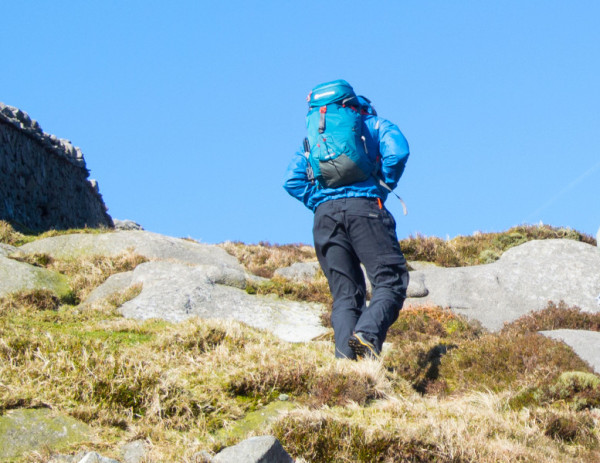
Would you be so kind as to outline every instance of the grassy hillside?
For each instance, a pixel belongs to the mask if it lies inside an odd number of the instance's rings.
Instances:
[[[98,434],[94,440],[62,452],[93,449],[118,459],[118,445],[134,439],[146,439],[151,448],[147,461],[201,462],[200,450],[213,452],[253,434],[274,433],[293,457],[312,462],[350,461],[479,462],[518,461],[547,462],[591,462],[600,460],[600,378],[565,345],[537,334],[540,329],[573,328],[600,330],[600,317],[558,304],[513,322],[498,333],[488,332],[441,308],[427,307],[403,312],[390,331],[382,363],[334,360],[331,330],[317,341],[305,344],[290,344],[235,322],[210,322],[197,319],[177,324],[154,320],[142,322],[122,318],[114,308],[136,295],[139,287],[90,308],[75,305],[112,273],[131,269],[145,259],[134,255],[61,261],[40,254],[26,260],[68,275],[74,291],[61,299],[46,291],[13,294],[0,300],[0,413],[13,408],[50,407],[91,424]],[[518,240],[515,228],[504,234],[481,235],[448,241],[418,237],[402,242],[410,259],[473,265],[475,250],[500,253]],[[228,243],[223,245],[255,273],[269,278],[276,267],[315,257],[309,246]],[[250,292],[276,292],[288,298],[329,301],[324,277],[307,288],[275,279],[248,287]],[[0,242],[18,242],[36,237],[21,235],[0,222]],[[550,228],[517,232],[529,239],[564,232]],[[48,461],[51,451],[27,455],[18,461]],[[450,253],[461,259],[443,261]]]

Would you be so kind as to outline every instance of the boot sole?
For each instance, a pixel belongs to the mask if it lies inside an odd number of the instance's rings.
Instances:
[[[353,334],[350,338],[348,343],[350,347],[356,355],[358,357],[363,358],[368,357],[373,358],[379,360],[380,358],[373,345],[367,341],[363,340],[360,335]]]

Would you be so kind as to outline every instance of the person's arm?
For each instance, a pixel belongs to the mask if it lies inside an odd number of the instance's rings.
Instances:
[[[285,175],[284,188],[291,196],[303,202],[306,207],[312,209],[310,202],[310,200],[317,188],[315,184],[309,181],[307,173],[308,162],[303,152],[299,150],[293,157],[288,167]]]
[[[379,135],[379,147],[382,160],[382,173],[384,182],[393,189],[397,186],[399,180],[404,171],[407,160],[409,156],[409,147],[406,139],[398,127],[394,124],[384,119],[379,119],[378,129]]]

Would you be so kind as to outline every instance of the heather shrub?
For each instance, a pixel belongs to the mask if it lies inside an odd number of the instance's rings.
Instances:
[[[576,413],[568,411],[561,411],[550,410],[546,411],[541,411],[536,414],[536,419],[542,427],[544,434],[549,437],[562,443],[573,444],[579,444],[592,448],[598,446],[598,437],[595,431],[596,426],[593,418],[588,413]]]
[[[579,371],[569,371],[561,374],[554,382],[543,383],[536,387],[529,387],[520,391],[510,399],[509,404],[513,409],[520,409],[524,407],[541,406],[546,406],[558,403],[562,404],[575,411],[579,411],[594,408],[600,408],[600,377],[592,373]]]
[[[396,322],[389,328],[387,339],[391,342],[399,338],[403,338],[413,336],[417,333],[443,338],[460,339],[466,339],[479,336],[483,332],[481,328],[447,309],[439,307],[422,306],[422,307],[405,309],[401,311]]]
[[[400,244],[407,260],[433,262],[444,267],[455,267],[490,263],[498,259],[506,250],[531,240],[552,239],[570,239],[596,245],[596,241],[593,237],[568,228],[559,228],[546,225],[538,226],[523,225],[512,228],[504,232],[496,233],[478,233],[471,236],[459,236],[449,240],[445,240],[435,237],[426,237],[419,235],[402,240]]]
[[[529,313],[510,323],[505,324],[502,330],[503,333],[522,333],[562,329],[575,329],[595,331],[600,331],[600,313],[583,312],[580,308],[575,306],[569,307],[561,300],[558,305],[553,302],[549,302],[546,308],[542,310]]]
[[[477,339],[466,341],[441,358],[438,376],[446,382],[448,392],[472,390],[484,390],[501,391],[509,388],[516,389],[530,385],[537,385],[541,381],[554,381],[563,372],[575,370],[589,372],[591,368],[583,361],[566,345],[538,334],[528,333],[524,334],[487,334]]]

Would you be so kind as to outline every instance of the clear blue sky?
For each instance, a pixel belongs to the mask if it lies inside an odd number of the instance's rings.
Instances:
[[[411,157],[397,191],[407,202],[409,214],[403,218],[400,203],[391,196],[386,204],[396,217],[399,239],[415,233],[443,237],[482,231],[501,231],[518,224],[539,222],[570,227],[595,235],[600,223],[600,1],[507,0],[499,2],[430,0],[426,1],[169,1],[40,1],[30,2],[2,2],[0,101],[28,112],[45,130],[80,146],[113,218],[135,220],[151,231],[213,243],[229,240],[311,243],[312,214],[280,187],[287,164],[304,136],[305,96],[315,84],[342,77],[373,100],[380,115],[398,124],[410,143]]]

